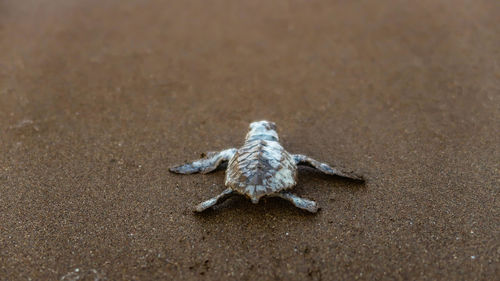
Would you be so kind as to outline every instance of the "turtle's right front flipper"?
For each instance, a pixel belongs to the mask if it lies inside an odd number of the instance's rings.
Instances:
[[[172,167],[168,170],[175,173],[183,174],[204,173],[202,174],[208,173],[214,170],[221,164],[226,161],[228,161],[233,157],[237,150],[234,148],[230,148],[232,149],[228,149],[218,152],[210,153],[204,158],[185,164],[177,166]]]

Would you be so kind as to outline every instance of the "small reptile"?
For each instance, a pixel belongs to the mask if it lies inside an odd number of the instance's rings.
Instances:
[[[172,167],[170,171],[175,173],[184,174],[200,173],[205,174],[213,171],[222,164],[227,163],[225,182],[226,189],[218,195],[197,205],[194,211],[201,212],[210,208],[235,194],[245,195],[256,205],[263,196],[279,197],[289,201],[295,206],[313,213],[318,211],[317,203],[311,200],[300,197],[288,191],[297,184],[297,166],[302,165],[312,167],[326,174],[344,177],[356,180],[363,181],[363,177],[352,172],[332,167],[302,154],[290,154],[280,145],[275,123],[263,120],[251,123],[243,145],[240,149],[232,148],[217,152],[209,152],[204,158],[185,164]]]

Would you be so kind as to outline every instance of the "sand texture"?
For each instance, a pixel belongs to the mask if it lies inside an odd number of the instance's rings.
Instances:
[[[0,5],[0,280],[457,280],[500,280],[500,1],[431,0],[415,1],[267,1],[191,0],[181,1],[65,0],[35,1],[1,0]],[[241,197],[232,198],[214,211],[194,216],[193,206],[223,191],[224,171],[186,176],[168,173],[169,166],[198,158],[201,153],[241,146],[249,123],[263,118],[276,122],[282,145],[290,152],[306,154],[321,161],[348,167],[366,177],[364,184],[324,175],[310,168],[300,169],[295,194],[317,201],[322,210],[313,216],[278,198],[268,198],[256,205]]]

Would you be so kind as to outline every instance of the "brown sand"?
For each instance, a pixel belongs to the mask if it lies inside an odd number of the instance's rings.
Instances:
[[[500,116],[500,1],[332,1],[168,1],[0,1],[0,280],[92,280],[96,277],[109,280],[413,280],[500,280],[499,134]],[[277,122],[283,145],[291,152],[308,154],[322,161],[341,164],[363,173],[369,181],[363,185],[302,169],[296,193],[318,201],[323,210],[316,215],[305,214],[280,199],[269,199],[256,206],[241,198],[233,198],[216,211],[195,217],[190,208],[223,190],[223,171],[207,175],[180,176],[166,172],[169,166],[197,157],[202,152],[241,145],[249,122],[263,118]]]

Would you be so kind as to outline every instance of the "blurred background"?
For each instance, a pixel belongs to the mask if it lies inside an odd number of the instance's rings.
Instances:
[[[499,134],[500,122],[500,2],[483,0],[365,1],[220,1],[117,1],[71,0],[21,1],[1,0],[0,5],[0,279],[5,280],[374,280],[495,280],[500,274]],[[179,176],[167,173],[170,166],[198,157],[201,153],[241,145],[249,123],[263,118],[276,122],[283,146],[292,153],[305,153],[319,160],[357,170],[368,179],[364,185],[326,176],[309,169],[301,169],[296,194],[316,200],[323,210],[313,217],[280,200],[271,198],[255,206],[241,198],[234,198],[218,210],[198,217],[190,212],[195,204],[223,190],[223,170],[209,175]]]

